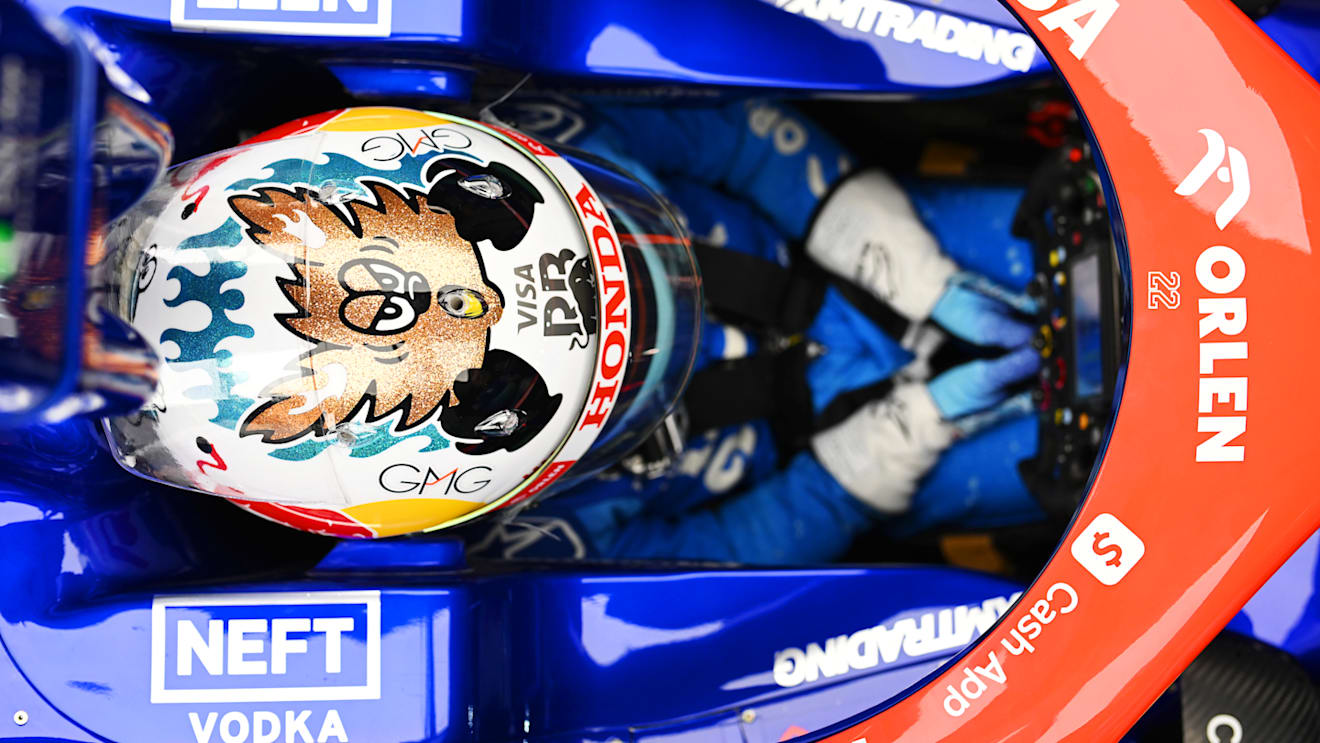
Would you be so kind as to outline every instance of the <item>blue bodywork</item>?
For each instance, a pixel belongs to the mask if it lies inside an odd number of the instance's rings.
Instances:
[[[815,730],[901,691],[949,659],[1008,609],[1018,587],[1000,578],[938,567],[747,570],[712,565],[600,566],[562,565],[466,566],[456,543],[442,538],[343,543],[299,534],[254,519],[217,500],[147,484],[115,466],[88,423],[75,422],[3,434],[0,487],[0,642],[0,701],[0,738],[26,736],[73,740],[141,740],[145,729],[173,740],[259,740],[258,720],[286,728],[303,713],[313,739],[341,722],[347,740],[597,740],[709,735],[713,726],[758,740],[777,740],[790,727]],[[352,627],[333,638],[314,624],[323,618],[352,620]],[[295,648],[276,636],[276,620],[286,623]],[[21,708],[29,719],[20,729],[7,718]],[[314,697],[346,688],[345,698],[319,702]],[[365,685],[375,667],[378,691],[353,692]]]
[[[149,39],[171,31],[171,11],[176,25],[237,22],[255,31],[272,21],[321,24],[296,36],[235,32],[233,42],[309,48],[326,57],[350,57],[357,60],[406,58],[416,64],[450,63],[466,66],[479,62],[550,77],[575,79],[597,86],[643,82],[669,82],[717,86],[749,86],[815,93],[859,92],[928,94],[1002,82],[1022,74],[1038,75],[1049,72],[1049,63],[1033,44],[1012,61],[987,59],[982,47],[1012,49],[1021,27],[1000,4],[978,0],[908,3],[913,10],[957,17],[957,30],[945,21],[948,52],[930,48],[900,33],[907,24],[886,21],[882,13],[874,24],[815,17],[816,2],[741,0],[679,0],[663,3],[619,3],[608,0],[518,0],[496,3],[468,0],[375,0],[297,3],[322,8],[318,11],[246,10],[241,6],[278,5],[273,3],[234,3],[230,10],[199,8],[198,0],[31,0],[30,5],[49,14],[67,13],[99,31],[111,24],[130,36]],[[390,8],[389,37],[337,39],[323,35],[340,22],[368,24],[378,21],[384,7]],[[136,65],[130,49],[120,63],[148,87],[153,76]],[[957,38],[970,22],[987,28],[966,39]],[[160,42],[170,46],[185,45],[187,35]],[[690,32],[695,24],[710,30],[697,37]]]
[[[119,470],[86,422],[0,431],[0,739],[284,741],[776,741],[822,728],[897,695],[957,653],[1006,609],[1020,586],[995,577],[936,566],[750,570],[718,565],[465,564],[458,543],[438,538],[339,543],[270,525],[216,500],[147,483]],[[472,97],[479,69],[498,68],[575,88],[629,96],[726,96],[753,88],[780,94],[957,95],[1042,78],[1050,67],[1039,51],[990,62],[969,29],[1010,49],[1021,28],[992,0],[914,3],[911,24],[878,33],[873,22],[813,16],[824,3],[789,0],[677,0],[665,3],[622,3],[605,0],[337,0],[281,0],[285,5],[319,10],[252,10],[278,2],[171,0],[28,0],[29,7],[87,28],[149,93],[158,112],[173,126],[182,151],[205,146],[207,113],[227,84],[292,50],[322,63],[338,83],[362,99],[425,101],[437,108]],[[1230,625],[1289,651],[1315,673],[1320,667],[1320,543],[1313,537]],[[1308,4],[1287,3],[1261,26],[1310,70],[1320,57],[1320,19]],[[175,33],[171,13],[177,24],[303,22],[320,24],[308,35]],[[904,40],[926,9],[945,35]],[[335,23],[363,35],[336,38]]]

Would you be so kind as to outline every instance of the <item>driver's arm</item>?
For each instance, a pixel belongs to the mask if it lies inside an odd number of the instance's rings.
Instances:
[[[785,564],[805,562],[827,562],[839,558],[855,536],[870,526],[875,515],[868,506],[845,491],[809,452],[797,455],[788,467],[750,489],[715,506],[691,511],[678,516],[640,515],[630,518],[608,537],[597,535],[599,549],[605,557],[613,558],[709,560],[750,564]]]
[[[792,109],[765,101],[749,101],[710,107],[599,103],[587,106],[568,101],[511,103],[512,122],[542,136],[581,147],[617,163],[668,196],[686,184],[717,188],[745,202],[790,240],[802,240],[811,259],[831,272],[864,288],[912,322],[933,319],[956,336],[977,344],[1013,347],[1027,340],[1008,320],[1007,308],[968,286],[991,287],[989,280],[960,271],[919,218],[900,184],[881,170],[871,169],[853,173],[849,152],[826,131]],[[538,128],[538,122],[556,121],[556,128]],[[1002,297],[1014,294],[999,288]]]
[[[602,123],[595,140],[610,143],[665,181],[684,180],[719,188],[752,204],[760,213],[786,235],[802,239],[820,202],[851,167],[851,157],[841,144],[816,124],[789,108],[764,101],[746,101],[717,107],[699,107],[611,104],[593,106],[592,113]]]
[[[928,383],[900,382],[887,397],[864,405],[848,418],[813,437],[811,451],[798,454],[785,469],[745,491],[711,507],[695,509],[673,517],[642,513],[630,516],[608,532],[595,534],[596,546],[604,556],[614,558],[655,558],[712,560],[754,564],[824,562],[840,558],[856,535],[868,528],[875,518],[905,512],[920,481],[955,438],[954,420],[997,405],[1013,384],[1035,372],[1035,351],[1029,347],[993,360],[976,360],[947,371]]]

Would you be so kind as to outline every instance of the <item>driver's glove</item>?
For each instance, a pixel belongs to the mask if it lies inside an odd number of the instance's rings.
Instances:
[[[965,272],[959,272],[950,278],[940,298],[932,309],[931,319],[954,334],[977,345],[1017,348],[1030,342],[1034,332],[1032,327],[1015,316],[1010,305],[979,290],[989,283],[988,279]],[[1024,305],[1018,304],[1019,309],[1026,309]]]
[[[928,383],[929,393],[943,418],[952,421],[989,408],[1005,399],[1007,389],[1035,373],[1041,364],[1039,352],[1028,346],[993,359],[980,359],[965,363],[944,372]]]
[[[1035,372],[1039,357],[1035,349],[1025,348],[992,360],[976,360],[948,370],[927,384],[916,382],[900,382],[886,398],[868,403],[839,424],[813,436],[811,446],[819,463],[850,494],[881,512],[896,513],[907,510],[918,482],[959,434],[956,420],[1003,402],[1006,389]]]
[[[871,168],[846,179],[822,205],[806,237],[806,253],[822,267],[861,286],[909,320],[920,323],[930,317],[955,335],[975,344],[1011,348],[1029,341],[1031,329],[1013,317],[1009,306],[1028,311],[1031,299],[997,286],[984,277],[959,271],[957,265],[942,252],[935,238],[920,221],[906,194],[894,179],[882,171]]]

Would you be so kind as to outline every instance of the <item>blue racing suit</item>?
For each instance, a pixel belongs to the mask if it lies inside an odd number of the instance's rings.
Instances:
[[[670,472],[654,480],[607,474],[550,498],[510,522],[492,525],[469,542],[475,554],[506,557],[647,558],[695,559],[761,564],[822,562],[838,558],[856,536],[872,527],[882,512],[846,491],[809,450],[797,453],[781,468],[768,421],[755,420],[694,435]],[[619,104],[584,106],[561,100],[514,101],[496,112],[507,121],[548,143],[571,144],[623,167],[672,202],[694,238],[790,266],[790,243],[803,239],[822,200],[852,167],[851,157],[830,135],[800,115],[769,103],[740,102],[715,108],[671,108]],[[918,531],[939,522],[1017,523],[1040,515],[1016,473],[1015,463],[1035,453],[1035,419],[1024,415],[954,445],[925,480],[908,511],[890,522],[899,533]],[[1030,248],[1007,234],[1018,194],[1011,189],[966,189],[956,196],[937,188],[911,189],[919,212],[959,263],[1020,290],[1032,273]],[[839,393],[872,385],[910,366],[918,355],[881,329],[831,286],[805,337],[825,351],[807,365],[806,377],[818,415]],[[747,332],[706,319],[696,367],[755,352],[757,342]],[[987,241],[984,211],[997,210],[996,240]],[[963,224],[963,230],[939,228],[943,223]]]

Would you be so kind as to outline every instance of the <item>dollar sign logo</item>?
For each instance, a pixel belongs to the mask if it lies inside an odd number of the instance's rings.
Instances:
[[[1102,557],[1109,557],[1104,564],[1117,567],[1121,565],[1122,550],[1120,546],[1116,544],[1110,543],[1102,545],[1101,543],[1111,537],[1108,531],[1096,533],[1093,540],[1092,550],[1096,554]]]

